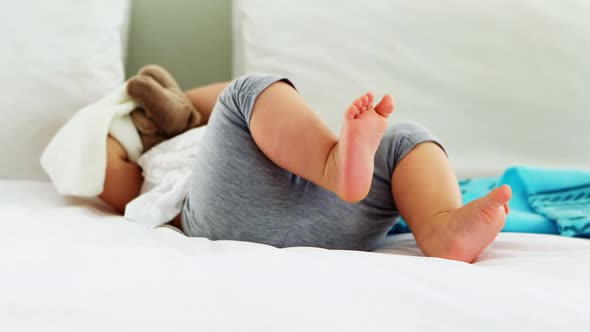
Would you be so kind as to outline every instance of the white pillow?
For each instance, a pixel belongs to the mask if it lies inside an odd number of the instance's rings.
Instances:
[[[257,71],[285,74],[292,78],[302,94],[335,132],[339,132],[344,107],[367,89],[379,94],[392,93],[396,100],[396,110],[392,120],[411,119],[424,123],[442,139],[460,176],[479,175],[499,175],[502,169],[513,164],[590,168],[590,129],[590,2],[585,0],[558,1],[498,0],[479,1],[463,0],[430,0],[418,1],[396,0],[346,1],[236,0],[234,4],[234,75]]]
[[[124,81],[123,59],[124,55],[123,41],[129,15],[129,0],[63,0],[41,1],[0,1],[1,18],[0,23],[0,39],[2,43],[0,54],[0,114],[1,118],[0,137],[0,178],[18,178],[41,179],[46,178],[39,165],[39,159],[42,151],[52,136],[77,109],[98,99]]]

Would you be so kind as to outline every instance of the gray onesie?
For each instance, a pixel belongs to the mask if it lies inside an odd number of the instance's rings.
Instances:
[[[183,229],[187,235],[215,240],[235,240],[255,242],[279,247],[312,246],[333,249],[371,250],[386,234],[399,217],[391,191],[391,179],[393,170],[403,157],[422,141],[438,141],[430,132],[418,124],[410,122],[400,122],[387,128],[376,153],[372,184],[368,196],[360,202],[352,204],[342,201],[334,194],[278,166],[266,157],[254,142],[249,130],[250,119],[257,96],[270,85],[281,80],[293,85],[287,78],[263,74],[252,74],[235,79],[220,95],[210,119],[201,147],[200,155],[194,163],[189,193],[185,201],[182,216]]]

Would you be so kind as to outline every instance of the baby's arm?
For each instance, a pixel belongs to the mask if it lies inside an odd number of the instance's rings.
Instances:
[[[124,215],[125,207],[128,203],[139,195],[143,180],[141,168],[135,163],[129,161],[127,157],[127,153],[120,143],[110,136],[107,136],[107,163],[105,179],[103,191],[99,196],[102,200],[117,210],[120,213]]]
[[[211,113],[213,110],[218,98],[222,91],[226,88],[229,83],[227,82],[220,82],[192,89],[185,92],[185,93],[197,110],[201,113],[202,117],[201,124],[204,125],[208,123]]]

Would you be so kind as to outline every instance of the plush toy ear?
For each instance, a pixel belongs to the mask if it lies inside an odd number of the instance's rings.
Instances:
[[[151,76],[143,75],[137,75],[129,80],[127,87],[127,92],[129,96],[135,99],[144,110],[147,117],[152,120],[157,127],[164,138],[170,138],[187,130],[186,126],[190,115],[194,107],[182,91],[174,88],[170,89],[164,87]]]
[[[127,94],[141,105],[145,109],[147,109],[147,114],[149,114],[154,105],[145,105],[148,104],[157,104],[170,99],[166,89],[162,87],[159,83],[150,77],[137,75],[129,79],[127,85]]]
[[[163,87],[167,89],[172,89],[182,91],[180,87],[168,71],[161,67],[157,65],[147,65],[142,67],[138,73],[139,76],[149,76],[157,82]]]
[[[150,65],[142,68],[139,73],[128,81],[127,88],[127,94],[139,103],[140,107],[131,113],[132,120],[140,135],[145,151],[164,140],[180,134],[201,124],[202,116],[195,108],[191,101],[184,93],[174,79],[164,68],[154,65]]]
[[[142,134],[152,135],[157,133],[158,129],[151,119],[147,117],[147,116],[142,108],[138,108],[131,112],[131,119],[138,131]]]
[[[156,65],[146,65],[139,70],[138,75],[148,76],[160,84],[160,85],[178,95],[179,104],[179,108],[184,104],[187,110],[190,114],[187,120],[185,131],[197,127],[201,124],[202,116],[194,107],[189,99],[184,95],[185,94],[169,72],[160,66]]]
[[[196,109],[194,109],[189,117],[187,125],[187,130],[190,129],[195,128],[201,125],[202,116],[201,115]]]

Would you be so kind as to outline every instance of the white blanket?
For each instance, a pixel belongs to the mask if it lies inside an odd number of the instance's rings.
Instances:
[[[126,92],[126,83],[118,89],[96,102],[81,109],[58,131],[44,151],[41,158],[41,166],[50,178],[60,194],[87,197],[98,196],[103,190],[106,168],[106,138],[109,133],[121,143],[126,150],[130,160],[137,161],[143,149],[139,135],[133,124],[129,115],[131,111],[137,107],[137,103],[130,99]]]
[[[75,114],[57,133],[46,148],[41,159],[41,164],[60,194],[85,197],[95,197],[103,191],[106,169],[106,138],[109,133],[121,143],[126,150],[130,160],[138,163],[143,171],[144,182],[142,186],[141,195],[127,205],[125,213],[126,218],[148,227],[157,227],[170,221],[181,211],[183,202],[188,192],[188,182],[193,160],[198,152],[199,142],[205,131],[205,127],[196,128],[157,145],[142,155],[143,147],[138,133],[129,114],[139,105],[126,94],[126,84],[97,102],[85,107]]]
[[[125,211],[125,218],[148,227],[156,227],[170,221],[181,211],[184,200],[188,193],[189,185],[189,178],[192,171],[192,162],[198,154],[201,140],[205,132],[206,126],[202,126],[191,130],[159,144],[149,150],[139,158],[138,163],[143,169],[144,182],[142,188],[142,194],[127,205]]]

